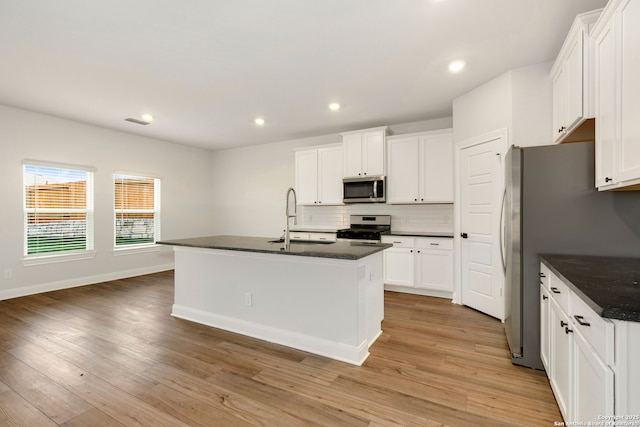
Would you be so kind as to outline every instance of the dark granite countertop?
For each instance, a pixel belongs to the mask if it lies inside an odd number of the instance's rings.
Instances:
[[[391,244],[376,244],[341,242],[326,243],[322,242],[303,242],[291,241],[290,251],[284,251],[284,243],[279,242],[277,238],[269,238],[221,235],[161,241],[157,244],[202,248],[264,253],[338,259],[357,260],[391,247]]]
[[[392,230],[390,235],[399,236],[425,237],[433,237],[450,238],[454,238],[453,232],[415,232],[409,231],[405,232],[397,231]]]
[[[629,321],[640,322],[640,258],[620,258],[591,256],[549,255],[545,254],[540,256],[541,261],[591,307],[600,317]]]

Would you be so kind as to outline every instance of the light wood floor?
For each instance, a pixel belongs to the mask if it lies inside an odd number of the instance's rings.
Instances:
[[[161,426],[232,426],[255,425],[278,426],[371,426],[394,425],[419,426],[551,426],[562,419],[544,373],[511,365],[502,325],[496,320],[447,300],[386,292],[384,333],[371,349],[371,355],[361,368],[170,317],[173,294],[173,272],[167,272],[9,300],[0,302],[0,426],[109,426],[132,425]]]

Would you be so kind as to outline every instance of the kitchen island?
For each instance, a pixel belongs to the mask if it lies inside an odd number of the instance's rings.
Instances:
[[[175,297],[172,312],[173,316],[265,340],[358,365],[362,364],[369,354],[368,349],[381,333],[381,324],[384,314],[382,259],[382,251],[393,245],[341,242],[327,243],[293,242],[287,252],[280,240],[243,236],[212,236],[157,242],[175,247]]]

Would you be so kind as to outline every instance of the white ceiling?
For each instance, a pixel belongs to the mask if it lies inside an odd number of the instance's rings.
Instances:
[[[554,60],[576,14],[604,6],[606,0],[176,0],[0,0],[0,103],[178,143],[216,149],[294,139],[382,125],[389,125],[451,116],[451,100],[510,69]],[[152,113],[156,119],[151,125],[143,126],[124,121],[126,117],[140,118],[142,113]],[[455,59],[464,59],[468,65],[461,74],[449,74],[446,64]],[[337,112],[328,111],[328,103],[338,101],[343,107]],[[260,115],[267,123],[259,128],[252,121]]]

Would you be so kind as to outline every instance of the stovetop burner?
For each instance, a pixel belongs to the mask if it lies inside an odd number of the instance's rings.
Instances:
[[[351,215],[350,220],[351,227],[347,229],[337,230],[337,239],[373,241],[378,242],[381,240],[381,235],[390,233],[391,225],[391,215]]]

